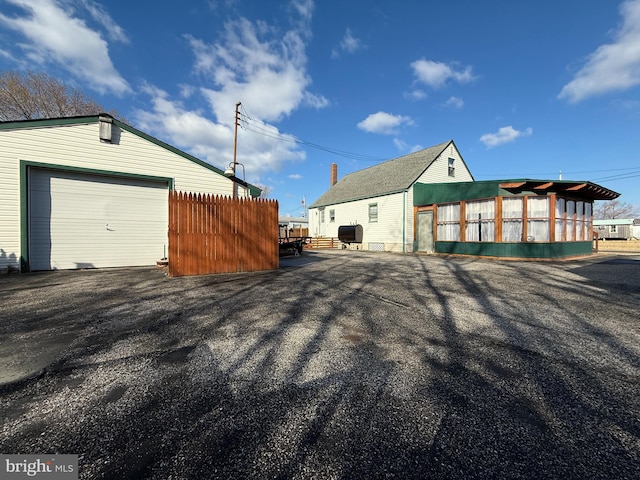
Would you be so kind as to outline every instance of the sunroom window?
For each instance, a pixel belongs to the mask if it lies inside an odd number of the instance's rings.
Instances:
[[[491,242],[495,241],[495,199],[488,199],[490,200],[470,201],[466,202],[466,220],[465,235],[466,241],[470,241]]]
[[[555,225],[555,241],[558,242],[564,241],[565,237],[566,220],[565,216],[566,212],[566,200],[563,198],[556,198]]]
[[[449,204],[438,205],[437,210],[437,237],[438,241],[460,241],[460,203],[453,203]]]
[[[532,242],[545,242],[549,241],[550,234],[549,201],[548,197],[528,197],[527,204],[527,214],[528,218],[527,225],[527,241]]]
[[[503,213],[502,238],[502,242],[521,242],[523,234],[523,198],[519,197],[515,197],[513,198],[503,198],[503,205],[502,209]]]

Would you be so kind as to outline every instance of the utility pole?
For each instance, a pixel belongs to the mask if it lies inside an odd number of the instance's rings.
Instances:
[[[236,177],[237,157],[237,137],[239,122],[239,108],[242,102],[238,102],[235,107],[234,138],[233,163],[233,176]],[[236,190],[237,186],[235,181],[233,181],[233,198],[236,198],[237,195]]]

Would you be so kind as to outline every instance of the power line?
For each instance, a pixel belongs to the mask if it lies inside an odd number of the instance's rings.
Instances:
[[[608,177],[604,177],[596,179],[593,180],[596,181],[608,181],[623,180],[625,179],[639,177],[640,175],[640,170],[634,172],[630,172],[627,174],[621,174]]]
[[[578,171],[562,171],[563,176],[566,175],[571,175],[589,173],[627,171],[626,173],[621,173],[614,175],[593,179],[593,181],[612,180],[631,178],[639,176],[640,172],[637,167],[624,167],[626,168],[613,169]],[[542,177],[556,174],[559,172],[553,172],[551,173],[547,172],[506,174],[502,172],[499,174],[477,174],[476,177],[494,177],[498,176],[502,177],[506,176],[516,178],[532,178],[538,176]]]
[[[249,132],[278,140],[321,150],[334,155],[354,160],[365,161],[378,161],[387,160],[383,157],[378,157],[350,152],[330,147],[325,146],[301,139],[292,134],[282,133],[275,127],[268,125],[261,121],[253,118],[247,114],[243,107],[240,115],[241,121],[240,125],[242,129]]]
[[[250,116],[242,104],[241,111],[239,115],[240,123],[240,127],[244,130],[249,132],[289,143],[296,144],[318,149],[337,156],[359,161],[368,161],[373,162],[387,160],[389,158],[372,156],[345,151],[321,145],[301,139],[292,134],[282,133],[276,128]],[[566,175],[634,170],[636,170],[632,172],[594,179],[594,181],[608,181],[621,180],[640,176],[640,171],[635,167],[624,167],[626,168],[576,171],[570,171],[562,172]],[[511,174],[508,176],[522,176],[526,177],[555,175],[557,172],[547,173],[525,174]],[[475,175],[479,177],[487,177],[504,176],[504,172],[500,175],[491,174]]]

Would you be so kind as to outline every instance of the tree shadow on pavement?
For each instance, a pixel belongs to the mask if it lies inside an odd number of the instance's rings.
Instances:
[[[52,298],[69,287],[41,282],[50,294],[39,304],[12,309],[7,315],[35,316],[51,330],[57,321],[78,335],[53,370],[0,394],[7,417],[0,438],[0,450],[7,452],[55,451],[81,454],[81,478],[541,478],[626,478],[637,469],[640,452],[637,324],[625,332],[625,314],[638,299],[623,292],[594,285],[570,264],[516,263],[358,252],[332,252],[272,272],[168,279],[147,271],[129,275],[64,277],[86,296],[71,299],[66,309]],[[35,325],[25,319],[3,331],[22,335]],[[15,302],[25,298],[22,289],[11,292]]]

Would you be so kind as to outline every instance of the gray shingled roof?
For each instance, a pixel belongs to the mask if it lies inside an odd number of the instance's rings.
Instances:
[[[393,193],[408,189],[443,151],[453,141],[451,140],[380,164],[346,175],[341,179],[312,204],[310,208],[318,207]]]

